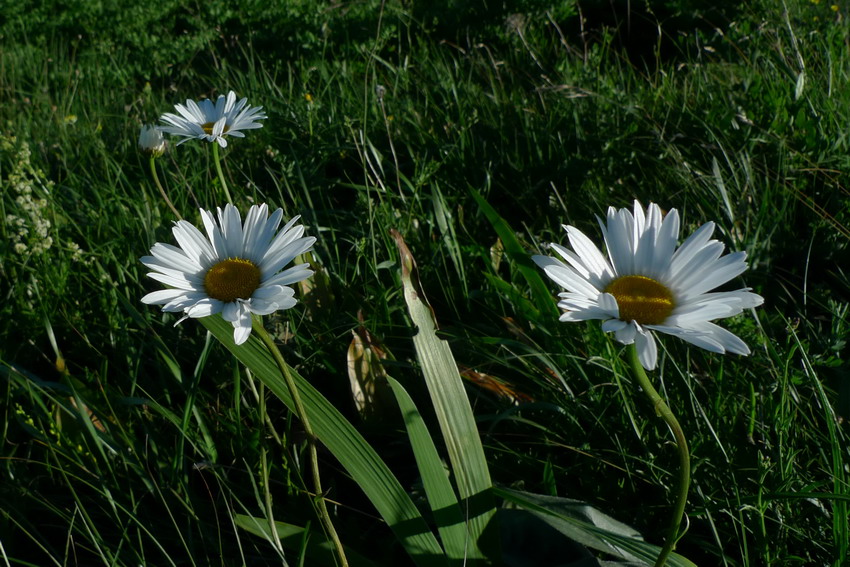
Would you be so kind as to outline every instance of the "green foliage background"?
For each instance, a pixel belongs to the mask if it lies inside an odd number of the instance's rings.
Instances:
[[[848,137],[850,55],[847,6],[812,1],[756,2],[487,2],[183,2],[164,0],[155,4],[109,2],[0,3],[0,152],[3,227],[0,252],[0,366],[4,420],[0,491],[0,553],[10,564],[280,564],[270,544],[236,528],[236,514],[261,515],[261,492],[274,493],[276,515],[301,526],[315,521],[303,480],[303,437],[282,406],[269,402],[271,428],[260,423],[252,380],[194,321],[181,324],[138,301],[153,288],[138,260],[155,241],[170,241],[171,213],[157,195],[136,144],[139,128],[183,101],[235,91],[270,115],[263,128],[229,144],[224,161],[242,209],[261,201],[301,216],[317,242],[315,287],[299,291],[304,304],[271,320],[289,361],[357,424],[421,504],[421,489],[396,408],[379,406],[375,420],[360,420],[350,397],[346,356],[354,329],[367,328],[387,353],[384,368],[412,393],[430,421],[402,297],[397,254],[388,229],[402,231],[419,263],[424,289],[465,376],[496,484],[585,500],[660,543],[675,469],[675,452],[617,356],[621,348],[593,324],[560,325],[552,315],[553,298],[533,293],[516,255],[472,195],[477,190],[530,255],[565,239],[560,224],[573,224],[598,241],[595,216],[638,199],[681,211],[688,231],[711,219],[730,249],[747,250],[752,268],[742,279],[767,299],[764,309],[722,323],[752,346],[750,358],[715,356],[666,338],[656,380],[692,441],[694,483],[688,509],[691,526],[677,550],[700,565],[843,564],[848,558],[847,416],[850,412],[847,352]],[[322,463],[344,542],[383,565],[403,565],[407,559],[390,538],[359,490],[326,454]],[[197,221],[197,208],[222,205],[206,144],[186,143],[158,160],[170,196],[188,219]],[[270,484],[264,486],[257,465],[263,447],[272,453]],[[480,386],[481,376],[522,394],[511,400]]]

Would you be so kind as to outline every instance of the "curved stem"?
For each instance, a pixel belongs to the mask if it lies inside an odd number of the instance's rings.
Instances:
[[[257,316],[252,316],[253,327],[275,360],[285,380],[298,416],[304,428],[308,443],[313,481],[321,521],[336,550],[342,566],[348,567],[347,559],[341,542],[330,517],[325,501],[320,478],[316,446],[316,440],[290,368],[283,358],[275,343],[262,324],[262,319]]]
[[[160,182],[156,168],[155,163],[156,159],[154,155],[150,155],[150,167],[154,181],[161,194],[169,207],[179,220],[183,220],[183,218],[173,204],[167,195],[163,187]]]
[[[690,480],[690,460],[687,442],[681,427],[672,412],[650,382],[640,362],[635,344],[628,346],[629,358],[633,372],[639,384],[652,403],[657,413],[668,425],[674,434],[679,452],[680,468],[677,490],[677,498],[672,515],[666,540],[656,561],[655,567],[662,567],[670,554],[679,538],[679,531],[686,504]]]
[[[226,180],[222,170],[218,143],[214,141],[213,146],[213,156],[216,169],[222,187],[226,196],[228,203],[233,204],[233,200],[229,192]]]

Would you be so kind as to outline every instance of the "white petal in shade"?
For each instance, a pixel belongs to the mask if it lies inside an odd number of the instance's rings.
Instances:
[[[615,331],[615,336],[616,340],[624,344],[631,344],[635,341],[635,337],[637,334],[637,329],[634,323],[635,322],[631,322],[619,330]]]
[[[235,344],[240,345],[247,341],[251,331],[252,326],[251,313],[247,305],[238,303],[239,307],[235,321],[233,322],[234,326],[234,340]]]
[[[238,301],[234,301],[225,303],[222,312],[222,318],[227,321],[232,322],[236,322],[238,318],[239,310],[239,305]]]
[[[304,280],[310,277],[314,273],[312,269],[308,269],[309,264],[302,264],[288,269],[270,278],[262,285],[279,285],[284,286]]]
[[[173,299],[167,303],[162,307],[162,311],[167,312],[184,312],[205,298],[205,293],[195,291],[191,291]]]
[[[649,328],[675,336],[699,347],[709,351],[721,354],[725,353],[725,350],[719,342],[712,336],[704,332],[699,331],[694,328],[689,328],[658,326],[650,326]]]
[[[701,281],[709,271],[712,265],[721,255],[724,249],[724,244],[713,240],[691,257],[687,263],[682,264],[677,268],[671,267],[671,274],[668,280],[670,286],[681,293],[685,293],[693,283]]]
[[[615,332],[619,331],[623,329],[630,324],[630,323],[617,319],[610,319],[603,322],[601,327],[604,332]]]
[[[681,326],[686,328],[694,323],[728,317],[736,313],[736,307],[727,304],[722,302],[708,302],[706,303],[689,305],[681,309],[676,309],[672,315],[665,321],[665,325]]]
[[[695,330],[710,334],[711,338],[715,341],[727,352],[742,355],[750,355],[750,349],[739,337],[725,329],[713,323],[705,322],[694,326]]]
[[[221,301],[211,298],[205,297],[197,302],[191,307],[185,310],[186,315],[191,318],[200,318],[209,316],[221,312],[224,305]]]
[[[638,328],[635,337],[635,344],[641,364],[645,369],[650,370],[655,369],[657,362],[657,346],[653,334],[642,329]]]

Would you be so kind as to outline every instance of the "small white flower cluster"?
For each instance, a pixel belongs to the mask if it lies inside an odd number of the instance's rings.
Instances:
[[[48,200],[54,184],[41,169],[34,168],[31,162],[31,150],[26,142],[18,143],[15,137],[0,136],[0,152],[13,155],[11,171],[5,179],[0,181],[9,190],[9,194],[14,196],[14,202],[17,210],[8,213],[5,218],[6,225],[14,251],[21,256],[41,256],[54,246],[53,224],[49,218],[50,208]],[[81,261],[84,253],[76,243],[69,241],[68,246],[71,251],[71,256],[74,261]]]

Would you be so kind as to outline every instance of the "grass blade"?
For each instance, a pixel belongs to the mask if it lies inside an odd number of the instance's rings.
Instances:
[[[275,528],[276,534],[284,548],[298,552],[306,546],[305,558],[309,559],[310,565],[333,567],[337,564],[333,546],[327,541],[321,533],[313,533],[303,527],[283,522],[275,521]],[[267,532],[269,525],[265,518],[259,518],[242,514],[234,514],[234,521],[237,526],[255,535],[268,538]],[[378,567],[378,564],[364,557],[351,549],[346,548],[346,556],[351,567]]]
[[[555,319],[560,315],[555,301],[553,292],[549,289],[541,275],[541,271],[533,262],[529,254],[518,240],[514,232],[508,224],[484,198],[480,193],[471,188],[471,193],[479,207],[494,229],[501,240],[505,251],[509,257],[516,265],[519,271],[530,286],[532,298],[540,313]]]

